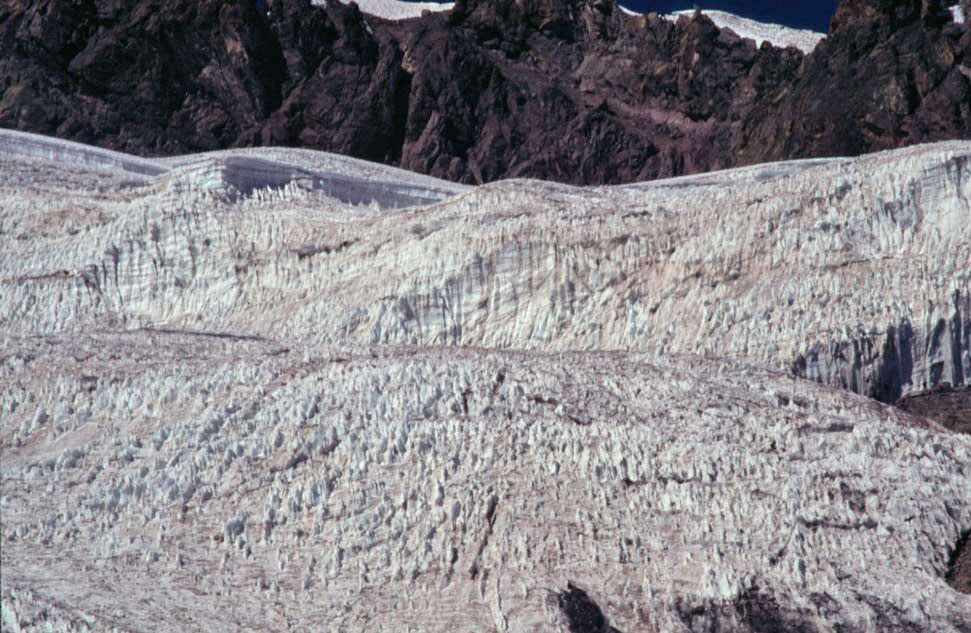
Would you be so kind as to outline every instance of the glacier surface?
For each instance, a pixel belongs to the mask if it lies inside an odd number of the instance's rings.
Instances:
[[[620,187],[581,188],[517,179],[472,188],[329,154],[279,148],[236,150],[162,160],[146,160],[31,135],[0,131],[0,619],[4,631],[576,631],[580,620],[601,622],[603,631],[856,632],[883,630],[959,632],[971,629],[971,599],[944,581],[956,546],[971,527],[971,439],[852,391],[888,400],[941,385],[971,385],[971,142],[948,142],[862,157],[793,162]]]

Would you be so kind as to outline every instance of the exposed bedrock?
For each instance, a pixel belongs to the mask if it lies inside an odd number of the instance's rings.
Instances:
[[[7,157],[0,192],[0,324],[11,333],[56,333],[106,327],[157,327],[229,332],[331,343],[449,345],[546,350],[625,349],[744,358],[889,401],[941,385],[971,385],[971,150],[966,143],[949,143],[874,155],[859,159],[787,163],[657,183],[585,190],[535,181],[510,181],[467,190],[391,170],[373,174],[357,189],[357,172],[316,166],[310,157],[295,153],[288,169],[283,151],[214,154],[171,165],[166,174],[151,178],[78,171],[63,163]],[[25,199],[23,184],[40,178],[46,185]],[[282,174],[299,174],[282,187],[262,186]],[[423,197],[432,202],[395,210]]]
[[[897,406],[913,414],[931,419],[951,430],[962,433],[971,434],[971,387],[957,388],[946,386],[942,386],[906,397],[897,402]]]
[[[952,549],[946,579],[951,587],[960,592],[971,595],[971,529],[962,534]]]
[[[612,0],[466,0],[450,11],[392,23],[333,0],[314,7],[309,0],[238,0],[124,0],[119,2],[14,0],[0,4],[0,126],[58,136],[142,155],[163,155],[255,145],[298,146],[346,154],[470,184],[522,176],[580,184],[632,182],[784,159],[850,155],[946,139],[971,138],[971,23],[957,24],[938,0],[842,0],[829,34],[810,55],[744,39],[701,15],[673,20],[624,14]]]

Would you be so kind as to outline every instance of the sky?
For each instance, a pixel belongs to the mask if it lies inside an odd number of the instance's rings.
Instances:
[[[792,27],[823,32],[828,30],[829,21],[839,0],[697,0],[702,9],[721,10],[759,21],[786,25]],[[695,3],[675,0],[619,0],[620,4],[632,10],[643,13],[653,11],[663,13],[693,8]]]

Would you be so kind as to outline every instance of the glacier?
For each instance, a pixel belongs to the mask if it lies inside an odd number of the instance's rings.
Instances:
[[[971,628],[971,597],[947,581],[959,544],[971,528],[971,438],[887,404],[902,396],[971,383],[971,142],[945,142],[848,159],[796,161],[625,186],[585,188],[515,179],[472,188],[331,154],[284,148],[234,150],[165,159],[147,159],[0,129],[0,583],[0,620],[4,631],[297,630],[370,631],[577,631],[582,622],[600,622],[600,631],[935,631],[957,633]]]

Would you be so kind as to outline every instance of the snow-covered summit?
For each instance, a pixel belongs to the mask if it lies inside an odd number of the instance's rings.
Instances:
[[[955,5],[950,8],[954,22],[961,24],[965,23],[966,19],[963,9],[960,5]]]
[[[754,39],[759,47],[764,40],[781,47],[794,46],[807,53],[811,51],[825,35],[821,33],[805,30],[796,29],[776,24],[764,23],[721,11],[707,11],[703,12],[720,28],[729,28],[742,37]],[[418,17],[425,11],[448,11],[454,6],[452,2],[407,2],[403,0],[356,0],[363,13],[390,20],[400,20]],[[686,10],[663,16],[667,19],[676,20],[682,15],[691,15],[694,11]],[[636,12],[621,6],[621,10],[630,15],[641,15]],[[955,13],[955,21],[963,21],[958,18],[960,7],[952,8]],[[324,0],[314,0],[314,4],[323,4]]]
[[[825,34],[808,30],[797,29],[777,24],[765,23],[746,18],[722,11],[712,10],[706,10],[702,12],[720,28],[726,28],[730,29],[743,38],[750,38],[755,40],[757,46],[761,46],[764,41],[769,41],[773,46],[784,47],[794,46],[806,53],[810,53],[825,36]],[[694,10],[678,11],[666,17],[674,20],[683,15],[692,15]]]
[[[807,53],[811,52],[819,42],[824,38],[825,34],[808,30],[797,29],[777,24],[761,22],[735,15],[727,12],[715,10],[706,10],[702,12],[720,28],[729,28],[741,37],[754,39],[758,47],[766,40],[775,46],[784,47],[793,46]],[[675,21],[681,17],[693,15],[694,10],[684,10],[661,16],[665,19]],[[621,6],[621,10],[628,15],[636,16],[643,15],[625,7]]]
[[[424,11],[448,11],[454,6],[452,2],[408,2],[401,0],[355,0],[363,13],[390,20],[399,20],[420,17]],[[325,0],[313,0],[313,4],[324,4]],[[349,4],[349,0],[345,0]]]

